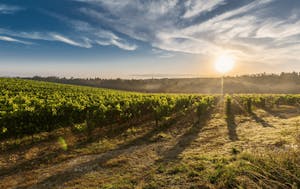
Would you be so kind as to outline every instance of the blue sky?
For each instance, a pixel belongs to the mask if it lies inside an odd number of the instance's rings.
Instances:
[[[191,76],[217,76],[213,63],[217,57],[225,53],[234,57],[236,64],[233,70],[229,74],[237,74],[290,71],[300,71],[300,0],[150,0],[16,0],[0,0],[0,76],[20,76],[47,75],[83,77],[127,78],[152,75],[156,76],[165,75],[170,77]]]

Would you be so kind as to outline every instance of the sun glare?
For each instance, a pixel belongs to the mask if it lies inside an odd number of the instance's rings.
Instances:
[[[233,67],[235,62],[234,58],[230,55],[226,54],[222,54],[224,55],[219,56],[216,61],[215,64],[215,69],[219,72],[224,74],[225,73],[229,72]]]

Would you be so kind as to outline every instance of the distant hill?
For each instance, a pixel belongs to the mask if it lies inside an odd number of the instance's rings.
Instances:
[[[180,78],[148,79],[133,79],[129,80],[121,79],[104,79],[98,78],[88,79],[72,78],[44,77],[36,76],[32,78],[25,78],[28,79],[59,83],[80,85],[113,89],[142,92],[161,93],[202,93],[206,94],[209,93],[213,94],[220,93],[221,89],[221,82],[220,78]],[[271,74],[260,74],[246,75],[231,77],[224,77],[224,92],[227,93],[292,93],[290,94],[300,93],[300,73],[296,72],[291,73]]]

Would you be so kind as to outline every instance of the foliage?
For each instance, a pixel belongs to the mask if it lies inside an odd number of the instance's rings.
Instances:
[[[296,106],[300,104],[300,95],[282,94],[241,94],[237,95],[233,95],[233,97],[238,103],[243,105],[245,109],[248,113],[252,113],[253,107],[264,108],[262,109],[271,108],[275,106],[286,105],[291,105]]]
[[[96,127],[104,126],[109,124],[126,122],[134,120],[138,120],[147,115],[154,118],[157,126],[162,121],[169,117],[176,112],[184,113],[189,110],[194,109],[197,113],[199,119],[202,119],[215,104],[217,97],[210,95],[196,95],[192,94],[188,95],[178,94],[147,94],[117,91],[113,90],[58,84],[36,81],[17,79],[12,79],[0,78],[0,138],[12,137],[17,138],[27,135],[31,135],[45,131],[49,132],[57,128],[79,124],[85,124],[89,134]],[[253,106],[265,108],[277,105],[287,104],[292,105],[300,104],[300,95],[246,95],[235,95],[226,97],[226,110],[229,111],[233,99],[244,105],[246,110],[251,114]]]
[[[0,129],[1,127],[0,137],[13,137],[17,138],[45,131],[49,132],[60,127],[86,123],[85,124],[89,134],[95,127],[104,126],[108,124],[119,123],[139,119],[146,115],[153,115],[157,124],[165,118],[178,111],[186,111],[196,103],[198,108],[200,108],[199,112],[204,113],[213,101],[214,97],[210,96],[192,95],[152,94],[146,94],[126,92],[104,89],[100,89],[88,87],[81,87],[69,85],[56,84],[26,80],[16,79],[8,79],[2,78],[0,81]]]

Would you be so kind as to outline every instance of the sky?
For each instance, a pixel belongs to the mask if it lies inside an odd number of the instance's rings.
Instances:
[[[109,78],[179,77],[212,77],[221,75],[214,69],[214,62],[221,56],[227,54],[234,58],[236,66],[226,75],[238,75],[267,72],[272,73],[300,71],[300,0],[294,0],[131,0],[8,0],[0,0],[0,76],[49,76],[90,78],[94,77]]]

